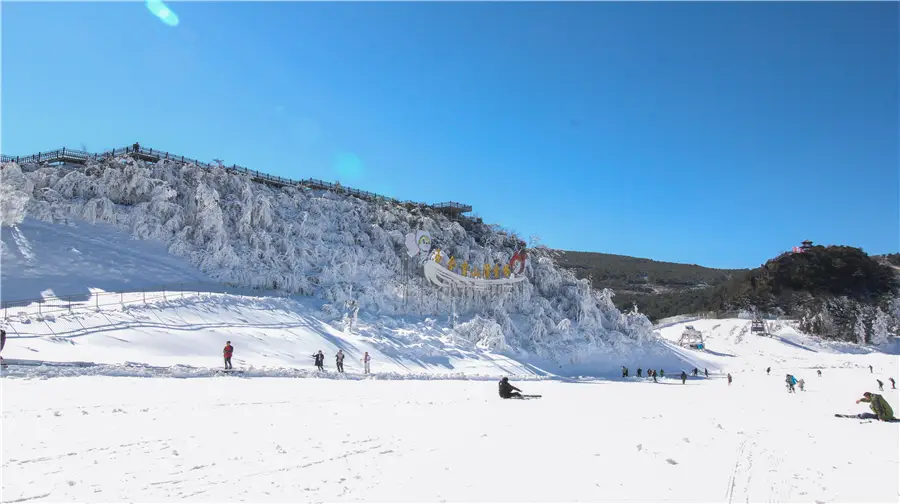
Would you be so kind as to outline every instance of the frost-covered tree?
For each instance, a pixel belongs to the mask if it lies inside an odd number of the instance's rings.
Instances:
[[[876,309],[872,324],[871,339],[871,343],[877,345],[888,343],[892,336],[891,331],[891,323],[890,316],[879,308]]]

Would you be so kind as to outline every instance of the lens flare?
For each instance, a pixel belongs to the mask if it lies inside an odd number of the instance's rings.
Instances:
[[[165,4],[162,0],[147,0],[146,5],[148,9],[152,14],[160,19],[163,23],[173,27],[178,25],[179,21],[178,16],[169,8]]]
[[[335,171],[337,172],[340,177],[348,181],[356,181],[361,179],[364,174],[364,169],[362,161],[355,154],[348,152],[342,152],[336,156],[334,164]]]

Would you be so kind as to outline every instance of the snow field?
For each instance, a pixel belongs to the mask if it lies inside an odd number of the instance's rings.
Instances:
[[[681,382],[668,379],[659,384],[636,380],[586,383],[534,382],[518,384],[528,393],[544,394],[542,400],[500,401],[495,383],[455,381],[359,381],[217,378],[183,380],[94,377],[41,380],[3,379],[3,500],[156,501],[185,498],[195,501],[486,501],[831,502],[896,502],[898,491],[898,425],[836,418],[832,414],[868,411],[854,402],[866,388],[869,370],[839,369],[809,381],[808,392],[788,396],[779,377],[756,373],[738,377],[730,388],[720,376]],[[884,393],[896,409],[897,392]]]

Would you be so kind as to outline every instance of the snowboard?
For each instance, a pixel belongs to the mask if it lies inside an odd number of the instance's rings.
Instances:
[[[215,372],[218,374],[224,374],[229,375],[234,374],[239,375],[243,375],[244,371],[243,370],[229,369],[220,369]]]

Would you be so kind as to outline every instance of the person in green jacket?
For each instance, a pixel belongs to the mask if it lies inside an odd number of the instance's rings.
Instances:
[[[856,403],[865,402],[870,403],[870,408],[880,421],[888,421],[893,420],[893,412],[891,407],[887,401],[879,394],[873,394],[869,392],[865,392],[864,397],[856,401]]]

